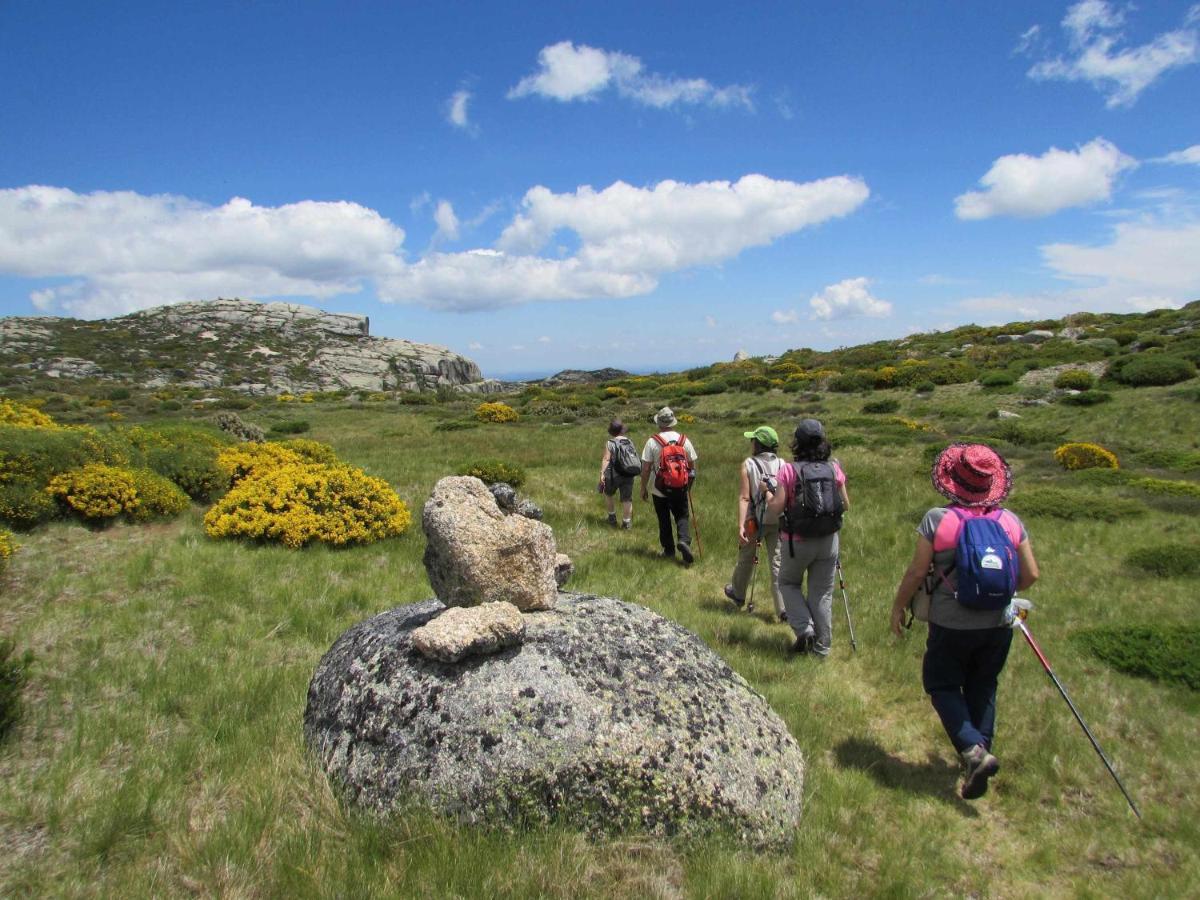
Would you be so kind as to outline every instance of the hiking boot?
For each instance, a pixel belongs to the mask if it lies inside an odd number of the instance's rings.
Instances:
[[[664,549],[659,551],[656,555],[658,558],[667,559],[675,559],[675,554],[673,550]]]
[[[787,616],[786,612],[779,612],[777,615],[778,621],[781,623],[787,623]]]
[[[744,600],[737,597],[734,592],[732,584],[727,584],[724,588],[724,595],[738,607],[741,608],[744,604]]]
[[[965,778],[961,790],[962,799],[977,799],[986,793],[989,778],[997,773],[1000,767],[999,760],[989,752],[983,744],[977,744],[962,752],[961,756],[966,766]]]
[[[617,519],[615,514],[609,514],[607,517],[607,524],[612,527],[616,528],[618,524]]]
[[[681,540],[676,546],[685,565],[690,565],[693,563],[694,559],[690,546]]]
[[[807,654],[813,651],[815,644],[815,633],[808,631],[797,637],[792,649],[794,653],[801,654]]]
[[[631,519],[624,519],[621,524],[621,528],[624,530],[628,530],[631,529]]]

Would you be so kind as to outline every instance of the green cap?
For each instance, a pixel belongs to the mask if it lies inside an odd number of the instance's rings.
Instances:
[[[759,444],[768,449],[772,449],[778,447],[779,439],[775,430],[769,426],[761,426],[753,431],[744,433],[745,438],[757,440]]]

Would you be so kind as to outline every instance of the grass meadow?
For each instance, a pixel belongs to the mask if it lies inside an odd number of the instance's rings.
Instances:
[[[22,722],[0,748],[0,897],[248,897],[1184,897],[1200,886],[1199,695],[1185,687],[1121,675],[1091,656],[1076,635],[1087,628],[1191,624],[1198,604],[1196,577],[1154,578],[1129,567],[1130,552],[1164,542],[1200,548],[1200,499],[1060,469],[1051,453],[1064,440],[1101,442],[1135,475],[1200,484],[1195,473],[1145,469],[1129,461],[1146,450],[1195,452],[1200,437],[1195,381],[1173,388],[1121,389],[1099,406],[1021,408],[1020,420],[992,420],[986,413],[1015,399],[970,385],[938,388],[932,397],[894,391],[901,418],[866,415],[859,395],[720,394],[684,406],[697,422],[683,426],[702,456],[695,500],[703,556],[690,568],[656,559],[656,530],[651,506],[636,500],[633,530],[611,531],[594,486],[609,412],[623,415],[637,444],[652,432],[646,415],[669,397],[630,401],[568,424],[537,418],[442,431],[439,423],[470,420],[475,400],[424,406],[329,403],[243,413],[258,424],[301,416],[343,459],[389,481],[414,512],[415,526],[399,539],[347,550],[287,549],[206,539],[198,506],[169,523],[95,530],[60,522],[25,535],[0,584],[0,632],[36,654]],[[321,656],[345,628],[377,612],[432,596],[421,562],[420,509],[437,478],[487,456],[526,468],[523,492],[543,507],[560,546],[577,564],[571,587],[641,603],[693,630],[768,699],[802,747],[808,764],[804,818],[793,845],[781,852],[758,852],[721,839],[685,844],[630,835],[601,839],[563,830],[516,833],[467,828],[423,814],[380,823],[344,807],[305,753],[301,727],[307,684]],[[1018,637],[1001,683],[997,748],[1004,767],[980,802],[957,798],[958,763],[920,686],[921,626],[899,641],[888,633],[888,609],[924,510],[940,501],[927,479],[932,446],[1001,429],[996,443],[1017,471],[1011,507],[1023,511],[1041,567],[1030,628],[1144,813],[1137,821],[1033,654]],[[859,650],[850,651],[841,594],[835,595],[834,651],[827,662],[790,656],[791,631],[771,620],[765,573],[758,575],[758,614],[739,612],[721,596],[735,557],[737,468],[748,447],[741,432],[764,422],[786,433],[806,413],[823,418],[848,476],[852,505],[842,534],[843,562]]]

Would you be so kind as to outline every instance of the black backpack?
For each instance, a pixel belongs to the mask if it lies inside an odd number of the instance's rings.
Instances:
[[[631,441],[626,437],[621,436],[612,441],[612,451],[610,455],[611,463],[615,474],[624,477],[629,477],[639,475],[641,471],[641,462]]]
[[[781,529],[804,538],[823,537],[837,532],[842,526],[844,506],[836,480],[836,474],[832,463],[821,461],[791,462],[795,475],[795,491],[792,503],[785,509]]]

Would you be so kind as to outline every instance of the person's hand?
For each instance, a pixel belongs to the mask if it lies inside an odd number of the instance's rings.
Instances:
[[[739,525],[738,533],[739,546],[745,546],[749,544],[750,540],[745,531],[745,522]]]
[[[892,633],[898,637],[902,637],[904,632],[904,627],[905,607],[893,605],[891,612],[891,619],[890,626]]]
[[[597,492],[603,494],[604,492],[604,480],[605,479],[601,478],[598,483]]]
[[[649,496],[647,488],[645,484],[642,484],[640,491],[641,498],[643,501],[647,501]]]

